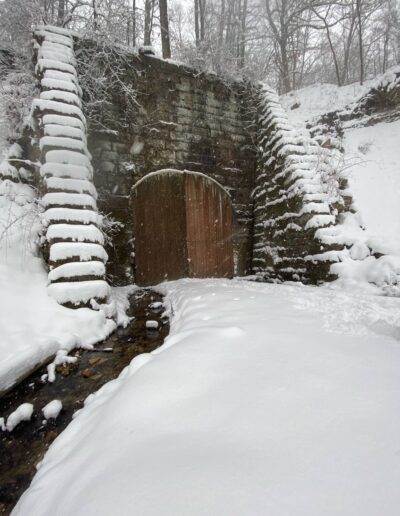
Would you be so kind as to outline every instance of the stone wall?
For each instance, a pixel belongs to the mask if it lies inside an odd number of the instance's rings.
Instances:
[[[129,203],[130,191],[137,180],[149,173],[164,168],[184,169],[201,172],[218,181],[232,196],[235,215],[234,241],[236,274],[243,275],[251,272],[252,249],[252,205],[251,194],[254,183],[256,163],[256,150],[250,87],[240,83],[228,84],[214,75],[202,73],[185,66],[162,60],[150,55],[135,55],[124,55],[123,82],[137,90],[136,105],[126,118],[127,103],[122,92],[115,91],[102,108],[105,128],[92,125],[89,129],[88,145],[93,157],[94,179],[99,195],[99,208],[121,224],[112,231],[112,243],[108,249],[110,260],[108,268],[109,278],[113,284],[125,284],[134,281],[134,263],[131,207]],[[127,120],[124,128],[118,122],[122,119]]]
[[[337,259],[337,252],[343,251],[343,243],[328,242],[320,238],[321,232],[331,234],[338,223],[339,217],[347,208],[342,189],[343,185],[333,155],[330,150],[319,145],[306,131],[293,129],[276,93],[264,85],[259,89],[258,123],[258,144],[259,154],[257,170],[256,186],[254,190],[254,236],[253,269],[262,279],[272,281],[299,280],[306,283],[316,283],[335,278],[330,272],[331,263]]]

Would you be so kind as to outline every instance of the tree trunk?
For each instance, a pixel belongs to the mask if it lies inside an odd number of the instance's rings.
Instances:
[[[95,33],[98,29],[98,17],[97,4],[97,0],[92,0],[93,18],[93,26]]]
[[[334,63],[336,76],[337,80],[338,87],[342,86],[340,74],[340,71],[338,62],[335,49],[330,35],[329,27],[327,24],[326,20],[324,20],[325,24],[327,37]]]
[[[363,41],[362,27],[361,10],[361,1],[363,0],[356,0],[356,8],[358,24],[358,38],[359,48],[360,70],[360,85],[363,85],[364,81],[364,64]]]
[[[350,54],[351,44],[353,39],[354,29],[355,19],[353,15],[352,17],[348,35],[344,54],[344,61],[341,80],[342,85],[345,84],[348,77],[348,73]]]
[[[145,12],[144,33],[144,45],[146,46],[150,46],[151,44],[151,37],[152,19],[151,21],[152,13],[152,0],[145,0]]]
[[[198,0],[199,4],[200,24],[200,41],[203,42],[205,38],[205,6],[206,0]]]
[[[247,6],[247,0],[243,0],[243,6],[241,16],[240,36],[239,51],[239,67],[242,71],[245,65],[245,58],[246,36],[246,28]]]
[[[65,15],[65,0],[58,0],[58,6],[57,21],[57,25],[59,26],[63,26]]]
[[[288,93],[291,89],[291,84],[289,66],[289,61],[287,51],[286,39],[283,35],[280,41],[281,65],[281,80],[283,87],[283,93]]]
[[[136,0],[132,0],[132,46],[135,47],[136,45]]]
[[[196,48],[199,48],[200,44],[200,39],[199,20],[199,0],[194,0],[195,12],[194,11],[195,17],[195,34],[196,44]]]
[[[171,57],[170,43],[169,26],[168,13],[168,9],[167,0],[159,0],[160,22],[161,31],[162,49],[163,58],[165,59]]]

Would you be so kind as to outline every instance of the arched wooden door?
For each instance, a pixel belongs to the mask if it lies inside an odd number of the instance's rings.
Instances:
[[[136,283],[143,286],[156,284],[166,280],[172,280],[184,277],[202,278],[211,277],[233,277],[233,249],[232,236],[233,220],[232,203],[229,195],[217,182],[200,173],[172,170],[162,170],[146,176],[133,187],[132,194],[135,246],[135,275]]]

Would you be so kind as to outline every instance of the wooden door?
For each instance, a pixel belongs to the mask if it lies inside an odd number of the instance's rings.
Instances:
[[[186,224],[184,175],[166,172],[149,175],[139,182],[133,190],[134,228],[135,248],[135,282],[140,286],[154,285],[166,280],[174,280],[188,275],[188,268],[186,238]]]
[[[132,199],[134,216],[135,258],[135,279],[138,286],[154,285],[165,280],[172,280],[184,277],[233,277],[232,207],[229,195],[219,184],[202,174],[170,170],[164,170],[145,177],[134,186]]]
[[[188,259],[189,263],[189,276],[198,278],[215,277],[233,277],[232,208],[230,196],[215,182],[199,174],[187,174],[185,185],[186,189],[186,215]]]

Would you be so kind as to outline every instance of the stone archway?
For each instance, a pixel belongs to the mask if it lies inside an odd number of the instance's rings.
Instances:
[[[233,244],[232,240],[233,218],[232,202],[229,195],[219,183],[201,173],[168,169],[149,174],[135,184],[132,191],[132,197],[135,244],[135,282],[140,285],[153,285],[165,280],[172,280],[184,277],[200,278],[213,277],[233,277]]]

